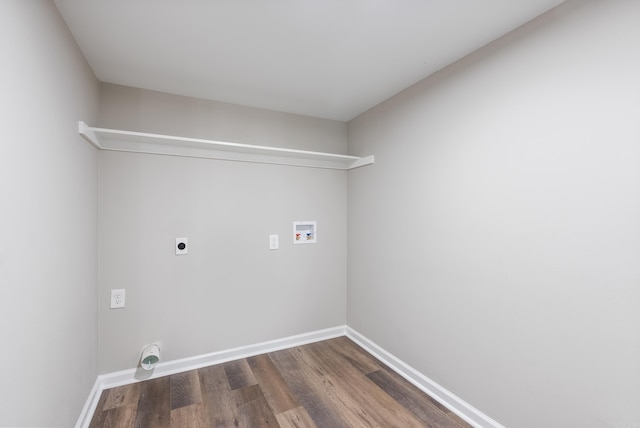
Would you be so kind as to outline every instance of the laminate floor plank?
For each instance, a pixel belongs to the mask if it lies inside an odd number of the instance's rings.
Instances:
[[[338,409],[333,403],[330,396],[325,393],[325,388],[315,375],[310,374],[311,369],[300,364],[298,360],[292,355],[295,349],[279,351],[269,354],[275,365],[279,370],[287,384],[299,403],[304,407],[311,418],[318,427],[347,428],[351,426],[345,420],[340,417]]]
[[[136,409],[136,405],[125,405],[108,409],[103,412],[104,416],[101,427],[106,428],[133,428],[135,419]]]
[[[348,375],[342,371],[347,369],[349,365],[341,365],[339,357],[327,354],[327,348],[335,351],[345,362],[349,362],[353,367],[359,367],[362,372],[368,374],[369,379],[380,385],[384,378],[382,374],[389,377],[384,385],[388,388],[384,391],[409,411],[427,427],[470,427],[467,423],[438,402],[427,395],[367,352],[363,352],[362,348],[346,337],[336,339],[319,343],[319,346],[313,348],[320,361],[326,362],[327,368],[339,373],[342,378]],[[379,369],[368,373],[369,370],[377,368]],[[332,369],[331,364],[336,364]],[[372,388],[364,388],[368,391]]]
[[[196,370],[175,374],[170,376],[170,406],[171,410],[190,405],[200,403],[202,400],[198,374]]]
[[[470,425],[465,421],[439,402],[403,378],[397,373],[389,368],[388,366],[384,365],[380,370],[392,379],[399,385],[405,388],[412,390],[416,397],[423,397],[433,406],[439,409],[449,417],[457,422],[462,427],[469,427]]]
[[[468,424],[347,338],[339,338],[309,344],[132,384],[103,391],[90,424],[90,428],[197,428],[202,427],[223,428],[227,427],[250,428],[336,428],[359,427],[402,428],[469,428]]]
[[[345,363],[350,365],[366,374],[376,371],[382,368],[383,364],[369,353],[362,351],[364,350],[348,338],[343,336],[332,340],[322,342],[322,344],[328,347],[343,359]]]
[[[125,385],[108,390],[107,398],[102,409],[102,410],[106,410],[123,406],[133,405],[137,405],[139,397],[140,383],[135,383],[137,384]]]
[[[333,376],[329,372],[326,367],[319,366],[308,354],[309,350],[307,347],[299,347],[291,350],[291,352],[300,366],[306,383],[313,386],[315,395],[323,398],[325,402],[324,406],[330,413],[334,421],[338,421],[345,426],[353,427],[356,426],[372,426],[368,424],[363,425],[361,417],[348,398],[345,403],[345,398],[340,389],[339,381]],[[315,403],[305,404],[305,407],[318,426],[334,426],[332,425],[326,425],[314,417]]]
[[[321,373],[326,382],[330,382],[331,390],[326,392],[340,403],[343,409],[341,416],[349,421],[352,426],[384,426],[390,421],[397,421],[398,426],[407,427],[423,427],[422,423],[408,410],[379,388],[372,382],[356,367],[349,365],[345,365],[324,342],[317,346],[300,348],[300,355],[308,365],[314,368],[316,372]]]
[[[281,428],[317,428],[316,424],[313,421],[307,412],[304,407],[300,406],[281,413],[276,414],[276,418]]]
[[[102,392],[100,397],[93,416],[89,426],[89,428],[99,428],[104,427],[104,419],[106,415],[103,410],[106,400],[109,394],[108,393],[109,389]]]
[[[136,428],[170,428],[171,422],[170,383],[170,377],[167,376],[149,380],[141,383],[135,425]]]
[[[171,411],[170,428],[207,428],[208,426],[204,412],[202,403],[189,405],[180,407]]]
[[[258,384],[260,385],[266,399],[273,411],[276,415],[283,412],[299,407],[298,402],[271,359],[267,354],[256,356],[246,359]]]
[[[426,426],[432,428],[462,428],[459,424],[439,408],[430,403],[425,403],[424,398],[424,394],[411,388],[410,386],[399,383],[383,370],[379,370],[368,375],[369,380],[370,379],[391,397],[410,411]]]
[[[242,388],[248,386],[258,384],[245,358],[243,359],[224,363],[223,366],[228,379],[230,389],[233,390]]]
[[[202,398],[205,412],[205,417],[210,427],[234,427],[238,426],[237,411],[237,406],[232,396],[225,371],[221,364],[204,368],[198,370],[202,394]]]
[[[272,427],[280,427],[274,414],[263,394],[259,385],[251,385],[246,387],[232,391],[238,410],[238,414],[237,418],[239,427]]]

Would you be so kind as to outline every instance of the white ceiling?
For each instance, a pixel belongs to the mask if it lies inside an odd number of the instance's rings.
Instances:
[[[347,121],[416,82],[507,33],[565,0],[110,0],[55,0],[56,4],[92,68],[100,81],[311,116]]]

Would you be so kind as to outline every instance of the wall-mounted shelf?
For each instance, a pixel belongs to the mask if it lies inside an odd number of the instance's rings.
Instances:
[[[92,127],[80,120],[79,125],[79,133],[89,142],[101,150],[117,151],[190,157],[217,159],[272,164],[331,169],[347,170],[367,165],[374,163],[374,156],[361,157],[338,154],[235,143],[215,141],[202,139],[145,133]]]

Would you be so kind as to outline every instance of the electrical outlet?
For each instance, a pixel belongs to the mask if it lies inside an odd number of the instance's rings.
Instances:
[[[176,238],[175,245],[175,251],[176,255],[184,255],[188,254],[188,241],[187,237],[182,237],[180,238]]]
[[[125,306],[125,289],[114,289],[112,290],[111,291],[111,299],[110,308],[124,308]]]

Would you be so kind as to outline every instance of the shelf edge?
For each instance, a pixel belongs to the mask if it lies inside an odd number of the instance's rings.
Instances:
[[[375,158],[374,155],[369,155],[371,156],[367,156],[359,158],[350,164],[347,168],[347,170],[349,170],[373,164],[375,162]]]
[[[87,141],[97,148],[102,150],[103,148],[100,143],[98,138],[95,134],[92,127],[88,126],[84,121],[79,121],[78,126],[78,131],[81,136]]]
[[[374,164],[374,156],[361,157],[348,155],[275,147],[226,142],[194,138],[165,135],[92,127],[83,121],[79,121],[78,130],[81,136],[99,150],[129,152],[203,158],[271,164],[341,170],[348,170]],[[275,160],[276,157],[283,160]]]

